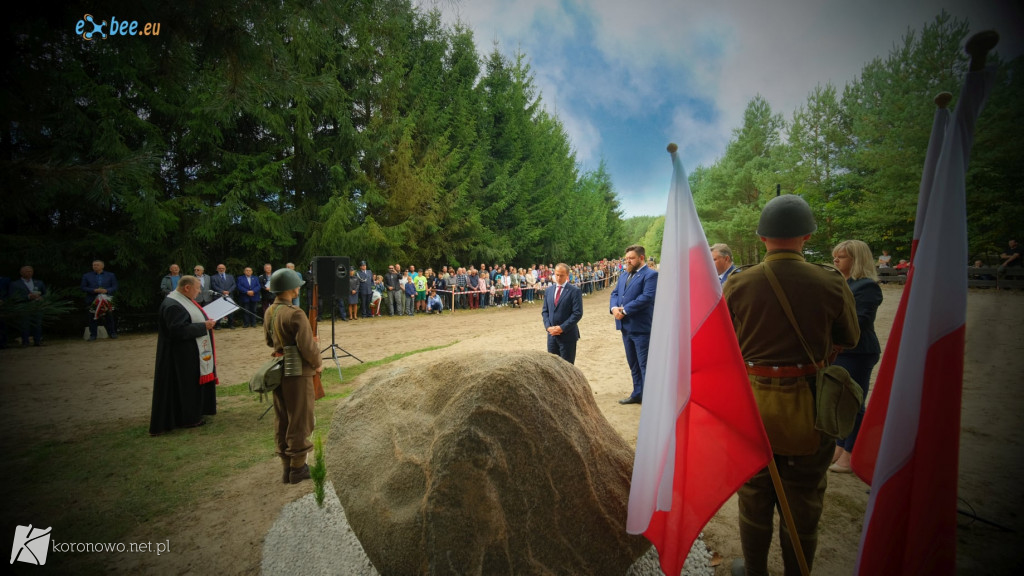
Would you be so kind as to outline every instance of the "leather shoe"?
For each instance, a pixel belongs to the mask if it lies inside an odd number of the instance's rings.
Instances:
[[[732,564],[730,572],[731,576],[745,576],[746,572],[744,559],[740,558],[735,558]]]
[[[301,468],[291,468],[289,475],[289,480],[291,484],[296,484],[302,481],[311,477],[308,464],[304,464]]]
[[[631,404],[642,404],[642,398],[640,397],[632,396],[618,401],[619,403],[624,405]]]

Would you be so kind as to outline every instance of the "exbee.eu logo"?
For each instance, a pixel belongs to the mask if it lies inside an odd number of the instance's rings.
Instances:
[[[109,21],[100,19],[90,14],[85,14],[82,19],[77,22],[75,29],[76,35],[81,35],[84,40],[89,41],[97,38],[106,40],[109,36],[158,36],[160,32],[160,23],[141,23],[135,20],[125,20],[111,17]]]
[[[30,524],[26,526],[17,526],[15,532],[12,548],[10,563],[12,564],[16,561],[38,565],[45,565],[50,542],[51,528],[42,529],[34,528]]]

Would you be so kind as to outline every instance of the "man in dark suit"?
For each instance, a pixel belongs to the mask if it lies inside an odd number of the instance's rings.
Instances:
[[[711,245],[710,249],[719,279],[722,285],[736,269],[736,267],[733,262],[731,250],[726,244],[722,243]]]
[[[266,311],[274,301],[275,295],[269,291],[269,283],[272,273],[272,265],[266,262],[263,266],[263,273],[257,278],[260,285],[261,308],[260,315],[261,318],[265,316]]]
[[[19,301],[28,302],[41,300],[47,293],[45,285],[42,281],[33,278],[34,270],[31,266],[25,265],[20,270],[20,277],[11,282],[9,288],[9,297],[12,302]],[[42,346],[42,313],[28,313],[22,318],[20,327],[22,346],[26,348],[29,344],[30,335],[33,340],[34,346]]]
[[[359,312],[363,318],[371,318],[371,313],[370,306],[374,284],[372,270],[368,269],[365,261],[361,261],[359,269],[356,274],[358,280],[357,295],[360,308]]]
[[[218,264],[216,274],[211,277],[211,288],[216,294],[215,298],[233,297],[237,287],[235,278],[230,274],[226,273],[226,266],[223,264]],[[228,314],[224,319],[228,328],[233,329],[232,314]]]
[[[243,328],[255,327],[258,317],[256,310],[261,298],[259,282],[257,278],[253,275],[253,271],[251,267],[245,267],[243,276],[237,278],[236,286],[239,296],[239,301],[245,313],[242,314],[242,322]]]
[[[559,263],[555,268],[555,284],[547,288],[542,307],[542,318],[548,334],[547,341],[547,349],[549,353],[556,354],[571,364],[574,364],[577,344],[580,337],[578,323],[583,316],[582,295],[578,288],[568,283],[569,269],[565,263]]]
[[[658,273],[645,265],[645,249],[637,244],[627,248],[624,260],[627,272],[621,276],[610,298],[610,312],[615,318],[616,326],[621,332],[627,358],[633,381],[633,390],[630,396],[619,401],[622,404],[640,404],[642,400],[655,297],[657,287]]]

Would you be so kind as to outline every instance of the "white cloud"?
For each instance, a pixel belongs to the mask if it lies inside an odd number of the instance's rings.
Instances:
[[[699,164],[708,165],[714,162],[724,149],[728,141],[729,132],[722,133],[722,127],[718,123],[694,116],[688,109],[680,108],[674,112],[668,138],[674,139],[679,148],[680,157],[684,160],[684,166],[689,173]]]
[[[466,0],[460,3],[438,0],[447,23],[460,18],[473,28],[480,55],[489,54],[496,39],[505,55],[521,49],[529,60],[547,109],[561,118],[582,163],[595,165],[601,157],[618,166],[629,173],[612,173],[627,214],[662,213],[669,175],[662,174],[661,158],[653,157],[647,165],[634,161],[635,151],[622,146],[637,146],[602,133],[629,123],[648,139],[677,140],[688,171],[700,163],[709,164],[722,155],[733,130],[740,127],[747,103],[759,93],[788,120],[816,85],[832,81],[840,90],[874,57],[884,57],[909,28],[917,30],[944,9],[957,18],[969,17],[973,31],[994,27],[1004,36],[998,51],[1012,57],[1024,51],[1024,4],[1017,0],[865,0],[775,0],[766,3],[747,0]]]

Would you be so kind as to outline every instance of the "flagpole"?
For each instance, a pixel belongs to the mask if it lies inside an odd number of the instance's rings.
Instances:
[[[796,557],[798,561],[802,576],[809,576],[809,570],[802,547],[788,503],[774,457],[769,460],[768,466],[770,473],[784,519],[788,528]]]

